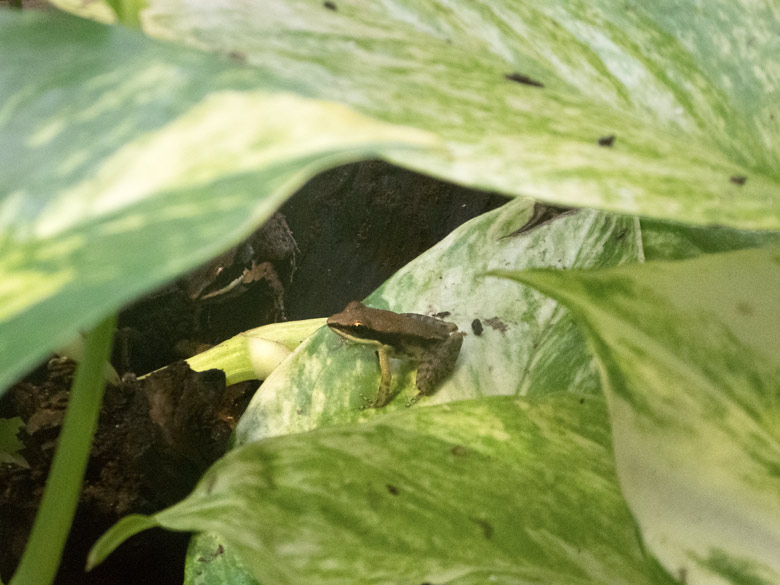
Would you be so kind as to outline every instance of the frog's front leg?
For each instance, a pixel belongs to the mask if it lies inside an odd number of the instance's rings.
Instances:
[[[422,356],[417,372],[416,385],[419,392],[411,402],[416,402],[422,396],[430,395],[441,382],[451,374],[454,369],[464,337],[463,333],[458,332],[450,335],[445,341],[432,347]]]
[[[377,351],[381,373],[381,380],[376,399],[369,405],[374,408],[379,408],[384,406],[390,401],[391,397],[390,391],[392,379],[392,374],[390,369],[389,356],[389,351],[384,347],[379,347]]]

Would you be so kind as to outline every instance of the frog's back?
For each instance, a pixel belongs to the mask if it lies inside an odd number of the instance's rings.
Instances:
[[[408,318],[403,321],[405,332],[408,335],[422,339],[429,339],[433,341],[441,341],[445,339],[452,333],[458,330],[458,326],[454,323],[449,322],[433,317],[421,314],[411,313],[405,313],[401,315]]]

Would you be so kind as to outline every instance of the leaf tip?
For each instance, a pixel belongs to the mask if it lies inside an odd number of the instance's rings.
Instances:
[[[90,550],[87,556],[85,570],[89,572],[104,561],[116,548],[126,540],[138,533],[147,529],[159,526],[159,522],[152,516],[147,516],[135,514],[124,517],[115,524],[104,534],[97,541]]]

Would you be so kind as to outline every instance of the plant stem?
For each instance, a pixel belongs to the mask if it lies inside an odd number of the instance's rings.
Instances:
[[[104,375],[104,365],[110,354],[117,316],[113,315],[96,326],[86,337],[86,349],[84,359],[77,367],[67,409],[41,504],[20,563],[9,585],[48,585],[52,583],[59,565],[66,539],[76,510],[81,484],[88,460],[92,439],[98,420],[105,382]]]

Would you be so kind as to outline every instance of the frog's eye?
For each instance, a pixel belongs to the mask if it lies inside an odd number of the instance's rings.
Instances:
[[[369,328],[363,322],[357,321],[352,324],[352,328],[356,334],[362,334],[367,332]]]

